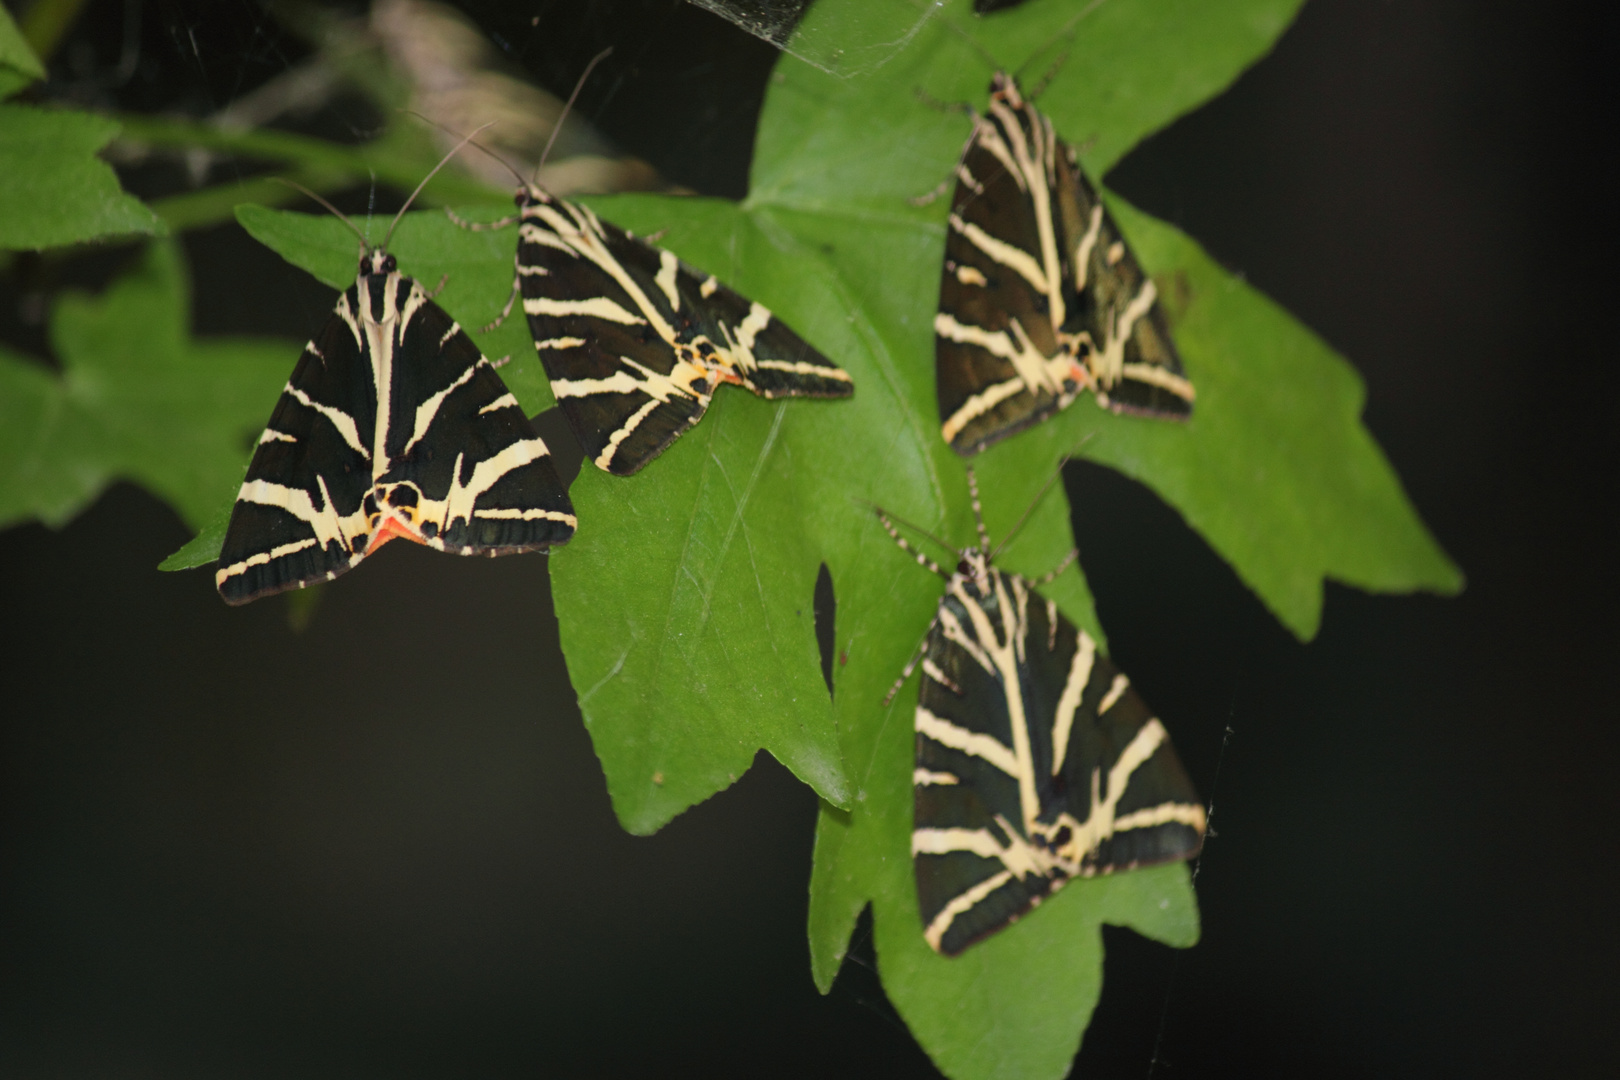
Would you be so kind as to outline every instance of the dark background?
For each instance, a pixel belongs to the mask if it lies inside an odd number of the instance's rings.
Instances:
[[[1085,565],[1117,658],[1165,718],[1216,813],[1199,878],[1205,941],[1182,954],[1109,930],[1105,991],[1076,1071],[1079,1076],[1183,1077],[1600,1076],[1620,1066],[1615,965],[1616,479],[1614,17],[1597,4],[1311,0],[1279,46],[1225,95],[1148,141],[1107,177],[1115,191],[1181,227],[1339,347],[1367,378],[1366,421],[1470,585],[1462,598],[1376,597],[1330,585],[1320,638],[1293,642],[1178,517],[1144,489],[1093,466],[1067,476]],[[736,786],[644,840],[618,831],[556,647],[544,559],[452,560],[402,546],[325,592],[309,630],[294,634],[280,599],[229,611],[203,573],[159,575],[151,568],[188,536],[166,507],[121,485],[60,533],[29,525],[1,534],[0,1073],[20,1077],[861,1076],[935,1075],[883,999],[863,942],[827,998],[812,988],[803,933],[814,796],[766,757]],[[619,49],[581,107],[617,143],[700,192],[740,195],[770,50],[709,15],[674,2],[467,4],[516,64],[564,94],[596,48]],[[302,49],[252,4],[147,3],[139,76],[102,96],[131,108],[214,107],[297,59]],[[224,227],[191,236],[198,329],[308,336],[331,297]],[[16,345],[42,353],[44,336],[26,320],[29,291],[111,273],[107,257],[58,272],[23,265],[6,284],[0,327]],[[95,2],[58,63],[116,64],[124,5]]]

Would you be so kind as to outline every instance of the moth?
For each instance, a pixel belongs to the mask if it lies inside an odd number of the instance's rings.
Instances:
[[[635,474],[702,418],[720,384],[738,385],[768,399],[783,397],[844,398],[854,393],[852,379],[766,308],[661,248],[599,217],[589,208],[552,195],[514,170],[518,214],[489,224],[455,220],[466,228],[489,229],[520,225],[512,299],[519,297],[553,392],[588,460],[616,476]]]
[[[1052,573],[1034,582],[995,567],[971,469],[969,479],[980,544],[960,551],[955,572],[947,573],[903,537],[885,510],[877,514],[891,537],[923,566],[947,580],[945,592],[919,651],[890,691],[887,706],[921,660],[922,672],[915,714],[912,855],[924,938],[934,950],[953,956],[1018,919],[1069,880],[1190,858],[1200,852],[1207,817],[1163,725],[1095,641],[1036,591],[1068,566],[1074,552]]]
[[[1152,279],[1145,274],[1079,164],[1074,148],[1056,137],[1051,120],[1026,101],[1012,76],[999,72],[992,79],[988,112],[974,115],[974,128],[956,170],[935,328],[937,393],[943,438],[967,456],[1057,413],[1088,388],[1103,406],[1115,412],[1185,420],[1191,413],[1195,391],[1185,374]]]
[[[421,285],[401,272],[384,244],[364,249],[355,283],[342,294],[320,332],[306,345],[258,443],[231,514],[215,580],[223,599],[232,605],[341,574],[395,538],[458,554],[492,556],[546,549],[569,540],[578,521],[545,445],[489,360]]]

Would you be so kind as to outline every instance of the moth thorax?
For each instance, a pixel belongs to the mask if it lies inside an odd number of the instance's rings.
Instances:
[[[673,345],[676,356],[676,364],[667,377],[689,394],[698,397],[711,396],[720,381],[739,381],[726,378],[726,371],[718,361],[718,354],[706,338],[699,338],[696,342],[676,341]]]
[[[397,262],[393,256],[382,250],[378,250],[367,253],[361,260],[360,267],[360,275],[385,275],[394,273],[397,269]]]

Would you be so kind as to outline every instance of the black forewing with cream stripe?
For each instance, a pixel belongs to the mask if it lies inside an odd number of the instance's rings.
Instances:
[[[1161,723],[1090,637],[1067,620],[1023,578],[999,571],[974,551],[952,578],[926,642],[916,717],[913,856],[924,935],[935,949],[951,956],[1016,919],[1069,879],[1191,857],[1201,846],[1206,815]]]
[[[719,383],[731,382],[762,396],[848,397],[853,389],[849,375],[814,349],[763,306],[681,262],[677,257],[597,218],[589,209],[529,187],[518,194],[521,226],[517,262],[521,296],[537,349],[558,402],[589,459],[615,475],[635,473],[702,417]]]
[[[1144,274],[1078,163],[1074,149],[1057,138],[1050,120],[1022,98],[1010,75],[996,74],[986,115],[974,115],[975,128],[959,164],[948,226],[938,314],[935,321],[937,394],[944,438],[961,453],[972,454],[1063,409],[1088,387],[1110,410],[1179,419],[1189,416],[1195,392],[1186,378],[1152,280]]]
[[[494,369],[462,329],[411,279],[397,272],[392,257],[379,252],[367,256],[355,283],[340,297],[333,314],[301,356],[253,456],[225,537],[216,578],[221,595],[232,604],[336,576],[394,537],[459,554],[497,555],[542,549],[568,540],[576,525],[572,507],[542,441]]]

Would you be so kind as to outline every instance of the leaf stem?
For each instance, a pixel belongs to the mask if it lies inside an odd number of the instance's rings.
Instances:
[[[154,146],[207,150],[295,167],[288,177],[320,193],[375,181],[409,191],[438,160],[430,138],[392,126],[373,141],[350,147],[294,133],[270,130],[234,131],[191,120],[120,112],[112,117],[122,125],[122,140]],[[149,205],[172,230],[186,230],[230,220],[234,206],[247,201],[281,206],[297,196],[260,176],[214,185],[198,191],[156,200]],[[488,202],[497,190],[465,175],[445,172],[436,175],[423,192],[423,200],[431,204]]]

